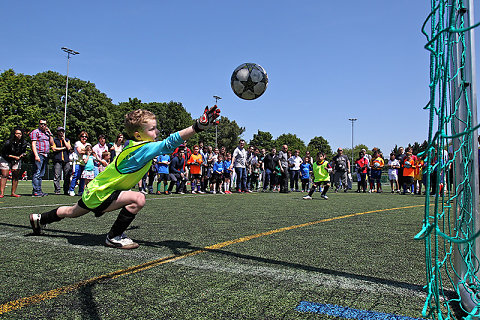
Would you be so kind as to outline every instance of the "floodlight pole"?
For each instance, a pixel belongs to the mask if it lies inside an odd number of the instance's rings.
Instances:
[[[216,131],[215,136],[215,147],[218,148],[217,144],[218,132],[218,126],[215,126]],[[215,105],[217,105],[218,100],[222,99],[222,98],[216,95],[213,96],[213,97],[215,100]]]
[[[76,55],[80,53],[78,52],[73,50],[65,47],[60,48],[65,52],[67,53],[67,66],[66,85],[65,101],[64,114],[64,121],[63,126],[66,130],[66,123],[67,111],[68,91],[68,83],[69,63],[70,55]]]
[[[352,151],[351,149],[352,157],[352,162],[351,162],[353,165],[354,161],[354,149],[353,151],[354,147],[354,122],[358,120],[357,118],[350,118],[347,120],[351,121],[352,125]]]

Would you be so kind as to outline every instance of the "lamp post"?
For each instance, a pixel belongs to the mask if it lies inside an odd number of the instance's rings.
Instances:
[[[69,67],[69,63],[70,55],[76,55],[80,53],[78,52],[73,50],[65,47],[60,48],[65,52],[67,53],[67,66],[66,85],[65,101],[64,114],[64,121],[63,125],[66,130],[66,123],[67,111],[68,91],[68,79]]]
[[[352,151],[351,149],[352,155],[352,164],[354,161],[354,150],[353,152],[354,146],[354,122],[358,120],[357,118],[350,118],[347,120],[351,121],[352,125]]]
[[[215,126],[216,131],[215,138],[215,147],[218,148],[217,142],[218,132],[218,126]],[[218,100],[222,99],[222,98],[216,95],[213,96],[213,97],[215,100],[215,104],[217,105]]]

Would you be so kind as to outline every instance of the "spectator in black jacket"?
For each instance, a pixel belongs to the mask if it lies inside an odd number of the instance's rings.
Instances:
[[[270,185],[270,191],[272,191],[275,184],[275,176],[274,172],[275,164],[276,153],[276,149],[274,147],[269,154],[265,155],[264,160],[263,158],[264,174],[265,175],[264,179],[263,192],[267,191],[268,186]]]
[[[18,128],[13,129],[9,139],[5,141],[0,157],[0,169],[1,173],[0,180],[0,198],[4,198],[4,193],[10,169],[12,174],[12,184],[11,197],[21,197],[16,192],[20,175],[21,159],[25,156],[28,143],[25,141],[22,129],[17,127]]]
[[[53,151],[54,175],[54,188],[57,195],[61,194],[60,179],[63,171],[63,194],[68,195],[68,191],[70,186],[70,180],[72,171],[69,159],[69,152],[71,148],[70,140],[65,137],[65,129],[62,127],[58,127],[56,137],[51,137],[51,147]]]
[[[172,159],[170,163],[169,170],[170,184],[168,190],[169,194],[173,190],[173,186],[176,185],[176,194],[184,194],[184,190],[186,181],[186,177],[184,171],[184,167],[185,163],[184,154],[185,153],[184,149],[180,149],[176,152],[176,156]]]

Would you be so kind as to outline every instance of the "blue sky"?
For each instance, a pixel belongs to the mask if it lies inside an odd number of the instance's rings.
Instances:
[[[59,49],[65,46],[81,52],[70,60],[69,76],[92,82],[116,103],[136,97],[145,102],[180,101],[193,116],[198,116],[204,106],[215,103],[213,95],[223,97],[219,102],[223,114],[247,129],[242,137],[249,141],[258,130],[271,132],[274,138],[283,133],[294,133],[307,144],[314,136],[324,136],[333,148],[351,146],[351,123],[348,118],[356,118],[354,144],[364,143],[371,148],[378,146],[386,153],[396,145],[403,146],[416,141],[421,142],[427,138],[428,114],[423,108],[428,101],[429,54],[423,47],[426,41],[420,30],[430,10],[430,1],[409,0],[325,1],[312,0],[298,1],[192,1],[86,1],[1,1],[0,8],[2,15],[0,22],[0,71],[12,68],[18,73],[31,74],[51,70],[66,74],[66,54]],[[269,77],[269,85],[264,95],[253,101],[242,100],[235,96],[230,87],[231,72],[244,61],[258,63],[266,69]]]

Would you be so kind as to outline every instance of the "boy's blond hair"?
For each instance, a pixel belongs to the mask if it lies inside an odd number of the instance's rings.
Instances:
[[[156,120],[155,114],[147,110],[139,109],[130,112],[125,115],[125,120],[124,124],[126,133],[131,137],[129,138],[134,138],[134,133],[141,130],[143,124],[150,120]]]

